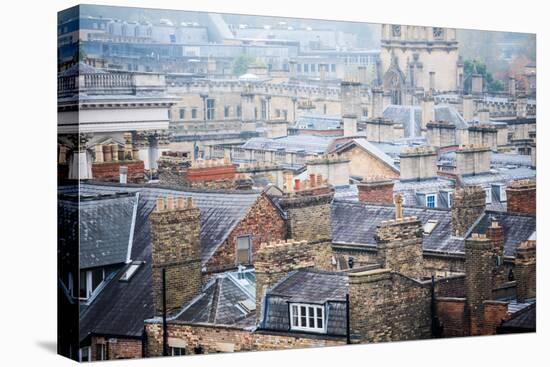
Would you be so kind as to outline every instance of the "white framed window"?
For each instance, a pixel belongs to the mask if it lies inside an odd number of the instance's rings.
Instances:
[[[249,235],[237,237],[236,244],[236,260],[237,264],[249,264],[251,261],[251,236]]]
[[[206,108],[207,116],[207,120],[214,120],[215,114],[215,100],[213,99],[207,99],[206,102]]]
[[[453,194],[452,192],[448,192],[447,195],[447,200],[449,209],[450,208],[452,208],[453,202]]]
[[[92,347],[88,346],[79,349],[79,361],[82,362],[91,361],[91,348]]]
[[[86,270],[80,270],[80,283],[79,298],[83,299],[87,299],[91,297],[93,293],[101,284],[105,278],[105,271],[102,267],[98,269]]]
[[[294,330],[314,332],[322,333],[326,332],[325,309],[323,305],[304,304],[298,303],[292,303],[290,306],[290,311],[291,329]]]
[[[96,360],[101,361],[106,360],[106,344],[97,344],[96,347]]]
[[[488,204],[492,203],[492,195],[491,188],[485,188],[485,195],[486,193],[485,203]]]
[[[173,356],[177,356],[186,355],[186,351],[185,348],[179,347],[169,347],[169,355]]]
[[[426,197],[425,202],[426,200],[426,207],[431,208],[436,208],[437,206],[437,196],[434,194],[427,194]]]

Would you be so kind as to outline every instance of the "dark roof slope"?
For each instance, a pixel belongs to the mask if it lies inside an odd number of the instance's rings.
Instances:
[[[513,330],[517,331],[521,330],[528,331],[536,331],[536,302],[530,305],[511,315],[509,319],[503,322],[500,328],[504,330]]]
[[[201,253],[202,263],[205,264],[227,237],[261,195],[261,191],[209,191],[193,189],[172,188],[149,185],[134,185],[106,184],[93,182],[80,184],[81,195],[110,194],[120,192],[139,192],[145,206],[150,212],[154,208],[156,197],[178,196],[192,196],[194,205],[201,210]],[[74,191],[74,187],[61,188],[61,191]]]
[[[137,199],[135,194],[123,196],[114,195],[103,197],[81,198],[79,202],[79,221],[80,269],[95,267],[125,263],[132,244],[132,230],[137,209]]]

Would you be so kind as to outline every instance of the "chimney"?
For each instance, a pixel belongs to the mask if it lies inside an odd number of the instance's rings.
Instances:
[[[201,291],[202,283],[200,245],[200,210],[194,207],[192,197],[180,197],[170,198],[157,198],[156,203],[156,208],[149,216],[151,234],[152,254],[153,288],[155,314],[159,316],[162,312],[162,269],[166,269],[166,311],[173,311],[178,309],[188,302]]]
[[[383,91],[382,89],[377,87],[373,87],[372,90],[372,105],[371,110],[372,112],[370,117],[373,118],[382,118],[383,116]]]
[[[516,297],[518,302],[524,302],[529,299],[536,298],[536,241],[523,241],[516,250],[515,265],[516,291]]]
[[[492,299],[492,270],[494,261],[491,241],[483,234],[473,233],[465,242],[465,275],[466,311],[469,321],[470,335],[482,335],[485,322],[484,313],[484,301]]]
[[[380,117],[376,118],[372,118],[366,121],[366,128],[367,140],[377,142],[391,142],[394,140],[393,131],[394,133],[393,123],[391,120]]]
[[[283,173],[284,186],[283,187],[283,192],[289,192],[287,193],[293,192],[294,187],[293,182],[293,176],[292,172],[287,171]]]
[[[357,184],[358,193],[358,197],[359,201],[364,202],[370,203],[393,204],[393,192],[394,184],[392,180],[382,180],[378,181],[369,181]]]
[[[426,129],[429,122],[435,121],[435,103],[434,98],[432,95],[428,95],[423,98],[422,103],[422,123],[421,127],[423,131],[424,130]]]
[[[111,158],[113,162],[119,162],[118,145],[114,143],[110,145],[110,148]]]
[[[308,244],[307,241],[295,241],[291,239],[286,241],[276,241],[268,243],[262,243],[255,257],[254,263],[256,278],[256,316],[259,321],[261,314],[261,305],[267,290],[277,282],[289,272],[300,269],[313,267],[315,263],[314,258],[313,247]]]
[[[516,102],[516,115],[518,119],[526,118],[527,116],[527,97],[524,93],[517,95]]]
[[[490,147],[481,145],[472,145],[465,146],[467,145],[460,146],[456,153],[456,173],[464,176],[480,174],[489,172],[490,170],[491,151]]]
[[[463,117],[465,121],[469,122],[473,120],[474,112],[474,101],[472,96],[470,95],[465,95],[463,98]]]
[[[127,183],[128,171],[128,167],[126,166],[120,166],[119,169],[119,181],[121,184],[125,184]]]
[[[519,180],[511,183],[506,190],[507,204],[507,213],[523,214],[536,215],[536,180]]]
[[[492,246],[494,255],[497,256],[502,257],[504,252],[504,245],[505,239],[504,234],[504,230],[495,217],[491,217],[491,225],[487,228],[486,233],[487,238],[491,241]]]
[[[317,243],[331,241],[332,237],[331,228],[331,203],[334,194],[332,188],[324,183],[316,182],[316,186],[308,188],[301,181],[296,179],[295,192],[291,193],[287,193],[280,199],[280,205],[287,215],[287,238],[292,238],[298,241],[304,240]]]
[[[112,153],[111,146],[109,145],[102,145],[103,153],[103,161],[106,162],[111,162],[112,160]]]
[[[456,145],[456,126],[450,122],[444,121],[438,121],[436,122],[431,122],[427,124],[427,133],[426,135],[428,143],[432,146],[439,147],[447,147]]]
[[[104,161],[103,147],[99,144],[98,143],[95,147],[95,159],[94,163],[103,163]]]
[[[341,105],[343,125],[344,132],[344,136],[352,136],[357,135],[357,121],[361,113],[360,109],[361,109],[360,83],[353,81],[341,81]]]
[[[134,160],[133,153],[132,133],[124,133],[124,138],[125,142],[124,149],[124,156],[123,160]]]
[[[512,75],[508,80],[508,91],[511,98],[512,96],[512,98],[516,96],[516,81],[514,77]]]
[[[478,120],[481,122],[489,122],[490,120],[490,113],[489,109],[485,108],[478,110]]]
[[[58,162],[60,164],[67,164],[67,147],[64,145],[59,145],[59,149]],[[96,147],[97,149],[97,146]]]
[[[430,178],[437,177],[437,152],[431,147],[424,146],[422,147],[412,147],[403,149],[400,154],[400,180],[420,180]]]
[[[308,174],[320,174],[327,179],[328,184],[335,186],[348,185],[350,176],[349,171],[349,160],[344,156],[339,156],[335,154],[329,154],[309,159],[307,160],[306,165]],[[319,186],[319,182],[317,179],[317,183]]]
[[[477,70],[474,69],[474,71],[471,75],[471,93],[474,95],[481,95],[483,92],[483,77],[482,75],[477,73]]]
[[[485,211],[486,192],[479,186],[466,186],[466,187],[458,189],[453,193],[451,217],[452,219],[452,227],[453,235],[460,237],[464,236],[470,228]]]
[[[244,122],[255,122],[257,118],[255,115],[255,95],[250,85],[247,85],[243,88],[243,92],[241,94],[241,120]]]
[[[402,217],[401,206],[401,201],[397,201],[396,214],[396,219],[384,221],[378,226],[374,237],[377,244],[377,253],[378,262],[382,267],[409,277],[419,279],[423,276],[424,271],[423,264],[423,228],[421,222],[415,217]]]

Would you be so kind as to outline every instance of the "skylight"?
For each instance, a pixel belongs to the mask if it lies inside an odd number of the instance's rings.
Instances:
[[[438,222],[439,221],[430,219],[424,224],[423,228],[424,234],[428,235],[432,233],[433,229],[434,230],[438,223]]]
[[[135,273],[141,264],[142,263],[132,263],[126,270],[122,276],[120,277],[120,281],[129,281]]]

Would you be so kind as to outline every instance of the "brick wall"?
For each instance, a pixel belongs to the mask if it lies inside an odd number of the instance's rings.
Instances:
[[[200,210],[193,207],[191,197],[184,201],[184,198],[177,198],[157,199],[157,206],[150,216],[152,252],[153,290],[156,314],[160,314],[162,310],[162,268],[166,269],[166,298],[168,311],[177,309],[190,300],[201,290],[200,226]]]
[[[358,197],[359,201],[364,202],[374,203],[393,204],[393,188],[394,186],[393,181],[378,181],[361,183],[357,185],[358,191]]]
[[[431,330],[430,289],[425,285],[396,273],[392,273],[387,269],[374,270],[349,274],[350,316],[351,334],[361,342],[376,342],[425,339],[431,337]]]
[[[287,214],[287,238],[291,238],[295,240],[318,241],[326,241],[332,239],[331,226],[331,211],[330,206],[333,196],[332,190],[327,187],[319,187],[305,190],[287,195],[281,199],[280,204]]]
[[[495,335],[497,327],[501,325],[502,321],[508,317],[508,302],[492,301],[484,301],[484,316],[483,335]]]
[[[513,182],[506,190],[507,198],[507,211],[510,213],[529,214],[536,215],[536,182],[533,180],[521,180]]]
[[[453,194],[453,204],[451,213],[452,217],[452,229],[454,234],[462,237],[485,210],[485,191],[479,186],[467,186],[462,189],[457,189]]]
[[[484,235],[474,234],[465,241],[465,259],[466,281],[466,310],[469,321],[469,331],[470,335],[480,335],[483,333],[484,316],[484,307],[483,302],[492,298],[492,267],[494,262],[492,244],[490,240]]]
[[[218,326],[201,324],[169,323],[168,328],[168,341],[185,347],[186,354],[196,354],[197,350],[194,348],[200,347],[204,354],[224,352],[257,351],[332,346],[345,344],[345,339],[325,336],[308,336],[304,334],[298,335],[281,334],[261,332],[253,332],[233,327]],[[162,324],[154,323],[146,323],[147,341],[147,357],[162,356]]]
[[[523,301],[527,299],[536,297],[536,241],[525,241],[520,244],[516,251],[515,268],[516,286],[516,290],[518,301]]]
[[[375,239],[377,243],[378,255],[378,261],[383,267],[410,277],[417,278],[422,277],[424,272],[423,265],[423,250],[422,246],[423,236],[423,231],[421,223],[416,217],[407,217],[394,220],[383,221],[377,228]]]
[[[96,181],[116,182],[120,182],[120,167],[124,166],[128,168],[127,182],[132,183],[140,183],[144,181],[144,162],[139,160],[134,160],[132,161],[124,161],[96,163],[92,163],[92,176]]]
[[[208,189],[236,189],[236,167],[227,160],[211,160],[195,162],[189,160],[189,158],[181,156],[172,156],[164,155],[158,161],[159,183],[164,185],[179,186]]]
[[[442,337],[455,337],[468,335],[465,329],[466,325],[465,306],[466,308],[466,298],[461,298],[439,297],[436,300],[436,311],[437,317],[442,327]]]
[[[206,264],[206,271],[211,272],[223,271],[225,269],[234,268],[236,265],[236,241],[239,236],[243,236],[250,235],[252,244],[252,262],[253,264],[261,243],[280,240],[284,240],[286,233],[286,224],[279,212],[265,195],[261,195],[254,205],[250,209],[246,215],[232,231],[228,237],[224,242],[216,251]]]
[[[101,350],[102,348],[105,352],[104,360],[128,359],[139,358],[143,358],[142,347],[142,339],[122,338],[111,338],[100,336],[95,336],[91,338],[91,357],[92,361],[100,360]]]

